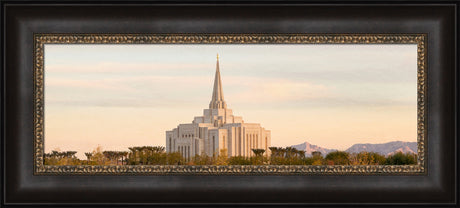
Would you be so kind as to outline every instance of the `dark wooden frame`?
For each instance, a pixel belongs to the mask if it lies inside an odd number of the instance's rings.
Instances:
[[[94,4],[76,4],[85,2],[24,2],[7,0],[2,2],[2,94],[1,110],[2,128],[2,206],[52,204],[77,205],[81,203],[100,205],[114,203],[132,204],[197,203],[259,203],[272,204],[283,203],[296,204],[363,205],[458,205],[457,147],[458,115],[457,107],[458,91],[457,45],[458,2],[449,1],[432,4],[428,2],[402,2],[407,4],[382,4],[378,2],[356,2],[352,5],[342,5],[332,2],[325,4],[307,4],[313,2],[285,2],[281,4],[250,4],[242,2],[219,5],[207,2],[194,2],[197,4],[166,4],[162,2],[138,2],[136,6],[117,1]],[[112,176],[33,176],[33,37],[34,33],[314,33],[318,34],[331,33],[351,34],[362,33],[385,33],[400,34],[415,33],[428,35],[427,46],[427,174],[415,176],[387,175],[383,176],[361,175],[344,176],[330,175],[294,176]]]

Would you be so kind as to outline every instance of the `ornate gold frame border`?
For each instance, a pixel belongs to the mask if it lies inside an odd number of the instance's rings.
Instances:
[[[297,175],[328,174],[347,175],[351,174],[368,175],[385,175],[390,174],[403,175],[426,174],[426,111],[425,107],[426,95],[426,34],[34,34],[34,175],[43,175],[63,174],[68,175],[118,175],[123,174],[146,175],[170,175],[187,174],[194,175],[198,174],[213,175]],[[417,44],[417,130],[418,152],[418,164],[416,165],[341,166],[305,166],[291,165],[243,166],[189,166],[181,165],[121,166],[51,166],[43,164],[44,146],[44,44]]]

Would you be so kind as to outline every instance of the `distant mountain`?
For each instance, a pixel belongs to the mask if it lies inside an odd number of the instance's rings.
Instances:
[[[357,153],[365,151],[370,152],[376,152],[382,154],[386,156],[391,155],[397,152],[408,153],[417,153],[417,142],[410,142],[395,141],[386,143],[378,144],[372,144],[368,143],[364,144],[354,144],[349,148],[344,151],[352,153]],[[299,144],[290,146],[292,147],[306,152],[306,157],[311,156],[311,153],[315,151],[321,152],[323,156],[327,155],[329,153],[338,150],[334,149],[329,149],[317,146],[318,145],[313,145],[307,142]]]
[[[307,157],[311,156],[312,152],[316,151],[321,152],[322,155],[324,156],[331,152],[336,151],[338,150],[334,149],[327,149],[322,147],[316,146],[318,145],[313,145],[307,142],[302,143],[297,145],[294,145],[290,146],[298,150],[302,150],[306,152],[307,153],[305,153]]]
[[[417,153],[417,142],[410,142],[394,141],[392,142],[385,143],[379,144],[368,144],[370,143],[362,144],[355,144],[346,150],[345,149],[346,152],[355,153],[364,151],[371,152],[376,152],[387,156],[393,154],[397,152],[410,153]]]

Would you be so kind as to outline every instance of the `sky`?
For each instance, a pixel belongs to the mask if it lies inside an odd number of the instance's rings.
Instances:
[[[84,152],[90,152],[99,145],[105,150],[127,150],[128,146],[165,146],[165,131],[173,129],[182,123],[191,123],[195,116],[201,116],[210,103],[216,64],[216,54],[219,53],[220,69],[225,100],[236,116],[242,116],[246,123],[259,123],[266,129],[271,130],[272,146],[288,146],[308,142],[322,147],[343,150],[356,143],[383,143],[391,141],[416,141],[417,57],[417,44],[276,44],[221,44],[217,45],[155,44],[45,44],[45,150],[77,151],[77,157],[84,158]]]

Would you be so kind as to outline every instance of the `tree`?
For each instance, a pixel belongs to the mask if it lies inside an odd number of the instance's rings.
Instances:
[[[159,165],[166,164],[167,160],[167,154],[164,152],[154,152],[147,156],[147,164],[150,165]]]
[[[312,156],[311,159],[312,162],[311,165],[323,165],[325,164],[325,160],[321,154],[316,154]]]
[[[374,152],[371,152],[369,153],[374,160],[373,163],[373,165],[384,165],[386,161],[386,159],[384,155]]]
[[[228,161],[228,165],[251,165],[253,164],[251,160],[243,156],[232,156],[234,157],[230,157]]]
[[[322,156],[322,153],[318,151],[314,151],[310,154],[312,154],[312,156]]]
[[[123,151],[119,153],[121,154],[120,155],[122,159],[122,165],[127,164],[127,157],[129,153],[127,151]]]
[[[92,153],[90,152],[86,152],[84,153],[87,158],[87,163],[86,164],[88,165],[91,159],[92,155]]]
[[[220,153],[217,157],[215,163],[215,165],[228,165],[228,158],[227,149],[222,149],[221,148]]]
[[[334,151],[336,152],[331,152],[328,154],[327,154],[325,158],[329,165],[348,165],[349,163],[349,155],[347,152],[341,151]],[[329,163],[332,162],[332,164]]]
[[[138,164],[139,159],[138,156],[137,148],[135,147],[129,147],[130,153],[128,155],[128,164],[133,165]]]
[[[139,159],[140,159],[139,163],[143,165],[146,164],[147,159],[146,156],[147,158],[146,151],[147,153],[147,149],[144,145],[143,147],[137,147],[137,151],[139,152]]]
[[[417,164],[417,155],[412,153],[407,153],[405,154],[401,152],[398,152],[394,154],[387,157],[385,165],[404,165]]]
[[[265,161],[263,160],[265,159],[263,155],[263,153],[266,151],[263,149],[252,149],[253,152],[255,156],[253,157],[251,157],[251,163],[254,165],[263,165]]]
[[[271,152],[271,156],[274,157],[278,157],[280,156],[280,152],[278,147],[269,147],[269,148]]]
[[[212,165],[213,163],[213,158],[209,156],[203,152],[199,155],[198,154],[193,157],[192,158],[191,160],[194,165]]]
[[[167,153],[166,159],[166,163],[169,165],[182,165],[184,164],[184,160],[181,154],[182,153],[176,152],[170,152],[172,153]]]
[[[124,158],[128,155],[128,152],[124,151],[104,151],[103,153],[104,157],[105,157],[109,160],[111,165],[119,165],[119,162],[121,158],[121,164],[123,165]]]
[[[167,157],[164,152],[165,148],[166,147],[160,146],[141,146],[139,147],[131,147],[127,148],[131,151],[128,155],[129,159],[129,164],[135,165],[140,164],[148,165],[161,163],[161,160],[166,161],[166,157]]]
[[[99,144],[92,152],[91,163],[91,164],[96,165],[109,165],[110,161],[105,157],[103,153],[102,148]]]
[[[314,157],[307,157],[303,159],[303,165],[314,165],[312,164],[316,161],[312,158]]]
[[[123,163],[123,156],[125,153],[126,152],[118,151],[104,151],[103,153],[104,157],[106,157],[109,161],[110,165],[119,165],[119,161],[121,157],[122,159],[122,165]],[[126,153],[127,155],[127,152]]]
[[[285,149],[284,149],[281,147],[269,147],[270,151],[271,151],[270,164],[275,165],[281,165],[288,164],[288,162],[286,158],[285,157]]]
[[[165,147],[161,146],[153,146],[155,147],[151,147],[151,151],[153,151],[155,153],[161,153],[165,151]]]
[[[362,151],[364,152],[354,153],[350,153],[349,156],[349,165],[381,165],[385,164],[386,161],[385,156],[375,152],[370,152]]]
[[[74,151],[62,151],[62,152],[58,149],[51,151],[51,153],[45,153],[44,156],[44,165],[81,165],[81,161],[74,155],[78,152]]]
[[[257,156],[262,156],[265,151],[265,149],[252,149],[252,150],[256,157]]]
[[[305,158],[306,152],[302,150],[298,150],[298,156],[301,158]]]

